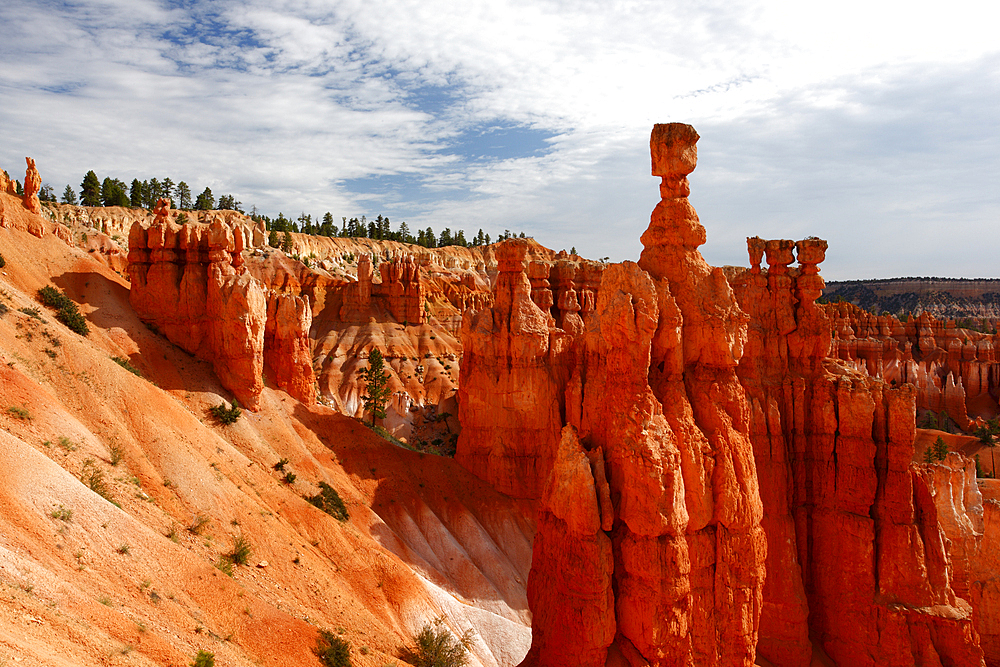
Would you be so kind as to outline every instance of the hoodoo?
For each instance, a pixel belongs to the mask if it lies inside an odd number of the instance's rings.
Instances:
[[[464,317],[459,462],[506,493],[532,500],[538,523],[527,595],[532,612],[532,646],[522,665],[751,665],[759,657],[781,667],[808,667],[819,656],[840,665],[983,665],[980,635],[993,641],[993,583],[970,550],[996,553],[993,534],[982,529],[982,503],[948,503],[956,494],[976,497],[964,472],[962,490],[949,492],[940,474],[913,464],[917,389],[903,382],[889,383],[857,367],[873,355],[849,347],[853,340],[830,319],[853,314],[816,306],[824,286],[818,267],[825,257],[826,241],[748,239],[751,268],[725,270],[709,266],[697,250],[707,237],[688,198],[698,135],[688,124],[655,125],[651,136],[652,174],[661,177],[661,200],[653,212],[640,261],[606,266],[594,294],[579,300],[561,288],[559,268],[525,263],[524,244],[509,240],[496,249],[501,264],[492,307]],[[965,376],[978,377],[963,348],[948,358]],[[989,340],[974,349],[992,353]]]
[[[532,647],[522,665],[687,664],[750,665],[754,662],[766,550],[745,396],[735,374],[746,335],[746,320],[721,270],[709,267],[696,249],[706,237],[688,200],[687,174],[695,168],[697,134],[689,125],[656,125],[651,141],[654,174],[662,177],[661,197],[643,241],[646,248],[639,264],[628,262],[605,269],[596,298],[586,295],[583,319],[569,303],[576,296],[562,289],[557,300],[546,294],[532,301],[530,287],[544,288],[542,271],[526,271],[520,243],[506,242],[497,253],[502,259],[493,308],[468,317],[462,335],[466,356],[461,385],[464,427],[457,457],[474,472],[508,492],[540,500],[528,597],[533,614]],[[555,303],[561,311],[559,319],[540,307]],[[479,417],[488,404],[494,406],[488,419]]]

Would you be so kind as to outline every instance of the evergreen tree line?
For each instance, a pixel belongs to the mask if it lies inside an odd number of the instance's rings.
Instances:
[[[192,201],[192,190],[186,182],[182,181],[175,184],[171,178],[142,180],[134,179],[129,185],[116,178],[106,177],[102,182],[93,170],[87,172],[80,186],[79,201],[71,185],[67,185],[62,196],[62,203],[95,207],[104,206],[115,206],[152,209],[160,198],[167,198],[171,203],[171,208],[186,210],[233,210],[243,213],[242,204],[231,195],[222,195],[217,201],[208,187]],[[49,188],[52,201],[56,201]]]
[[[397,230],[391,230],[390,218],[379,215],[374,220],[369,220],[363,215],[359,218],[341,218],[341,225],[336,225],[332,214],[328,212],[321,217],[316,216],[315,221],[311,214],[302,213],[296,220],[292,220],[279,213],[275,219],[262,215],[253,215],[253,219],[264,222],[266,227],[270,231],[269,244],[273,247],[281,247],[282,239],[279,235],[289,231],[317,236],[390,240],[431,248],[451,246],[472,247],[488,245],[494,241],[481,229],[471,239],[467,239],[464,230],[453,231],[449,228],[445,228],[437,235],[430,226],[413,234],[405,221],[401,222]],[[516,237],[527,238],[523,231],[518,236],[506,230],[494,240],[497,242]]]
[[[303,213],[295,220],[287,218],[281,212],[275,219],[254,213],[250,216],[256,221],[263,221],[270,232],[269,243],[273,248],[287,245],[279,234],[293,232],[317,236],[365,238],[380,240],[390,240],[433,248],[451,246],[472,247],[488,245],[495,241],[481,229],[471,238],[467,238],[464,230],[445,228],[437,235],[431,227],[412,233],[404,220],[396,230],[391,230],[390,218],[379,215],[374,219],[341,217],[341,225],[336,225],[332,214],[328,212],[321,217]],[[191,187],[184,181],[175,183],[171,178],[142,180],[134,179],[128,185],[118,178],[105,177],[102,182],[92,169],[87,172],[80,186],[79,200],[71,185],[67,185],[62,196],[62,203],[95,207],[114,206],[152,209],[160,197],[170,200],[172,208],[184,210],[233,210],[244,214],[242,203],[230,195],[222,195],[217,201],[208,187],[192,201]],[[46,185],[39,194],[42,201],[57,201],[51,187]],[[523,231],[518,235],[506,230],[494,240],[498,242],[514,237],[527,238]]]

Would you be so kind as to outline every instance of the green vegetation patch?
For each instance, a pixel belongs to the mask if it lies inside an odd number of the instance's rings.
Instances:
[[[311,504],[342,522],[346,522],[349,518],[349,512],[344,502],[337,491],[325,482],[319,481],[320,493],[316,495],[304,498]]]
[[[404,649],[400,656],[406,662],[417,667],[461,667],[467,664],[469,647],[471,646],[473,631],[469,630],[457,639],[445,626],[443,618],[438,618],[432,623],[426,624],[420,632],[413,638],[415,647]]]
[[[225,402],[219,405],[210,407],[209,411],[214,418],[220,423],[224,425],[230,425],[236,423],[243,412],[235,398],[231,407],[227,407]]]
[[[86,337],[89,333],[89,327],[84,317],[79,311],[78,305],[61,291],[51,286],[46,286],[38,290],[38,299],[46,306],[56,310],[56,318],[71,330]]]
[[[351,663],[350,650],[350,643],[328,630],[320,629],[319,634],[314,652],[317,656],[324,667],[350,667]]]

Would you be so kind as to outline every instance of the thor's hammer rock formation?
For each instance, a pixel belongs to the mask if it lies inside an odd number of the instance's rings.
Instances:
[[[766,548],[749,428],[749,408],[736,375],[748,324],[722,271],[707,265],[697,249],[706,236],[688,199],[687,175],[696,167],[698,134],[689,125],[656,125],[652,136],[653,174],[662,177],[661,200],[642,239],[645,249],[639,262],[613,265],[605,269],[595,301],[590,296],[585,320],[565,303],[561,329],[533,300],[521,243],[503,243],[493,308],[466,317],[463,330],[462,422],[469,425],[459,440],[458,460],[503,490],[537,500],[538,527],[527,594],[533,614],[533,644],[522,665],[688,664],[709,665],[751,665],[754,660],[763,591]]]

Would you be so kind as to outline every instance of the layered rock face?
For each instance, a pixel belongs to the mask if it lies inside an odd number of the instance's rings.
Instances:
[[[834,338],[831,355],[846,361],[860,371],[890,382],[913,384],[917,389],[917,407],[939,413],[944,411],[958,427],[968,431],[976,425],[969,415],[970,406],[988,406],[995,412],[1000,394],[1000,363],[996,351],[1000,345],[1000,334],[989,334],[957,326],[955,321],[937,319],[925,312],[904,322],[890,315],[876,316],[848,303],[836,303],[823,306],[833,322]]]
[[[737,372],[749,398],[752,437],[769,545],[759,652],[776,665],[805,666],[811,663],[811,639],[839,665],[979,665],[983,659],[973,626],[971,606],[953,590],[954,570],[926,481],[911,466],[915,428],[915,391],[910,385],[890,385],[829,357],[832,322],[814,302],[823,288],[817,269],[827,245],[816,238],[798,242],[748,239],[752,268],[730,276],[740,305],[750,316],[749,338]],[[795,249],[800,266],[789,269]],[[766,253],[768,268],[763,272],[759,264]]]
[[[519,238],[500,243],[495,251],[499,272],[493,291],[494,308],[466,313],[462,326],[463,363],[459,388],[459,416],[462,427],[456,458],[462,465],[506,494],[523,498],[539,498],[554,458],[562,424],[563,395],[572,353],[569,336],[563,331],[549,326],[551,316],[541,310],[532,300],[531,284],[525,271],[527,243]]]
[[[1000,503],[993,499],[985,500],[978,485],[997,485],[994,480],[977,480],[974,461],[951,452],[943,462],[916,466],[917,474],[924,483],[932,500],[938,521],[948,539],[948,551],[952,565],[952,586],[956,593],[972,603],[974,611],[973,616],[988,666],[1000,665]]]
[[[243,228],[233,228],[216,219],[211,225],[190,224],[178,225],[171,222],[166,200],[159,201],[154,222],[146,229],[137,221],[129,233],[129,273],[131,280],[130,303],[142,319],[155,326],[171,341],[192,354],[212,362],[221,382],[247,409],[258,409],[263,377],[268,296],[261,284],[246,269],[243,255],[247,240]],[[275,302],[270,311],[275,317],[271,342],[275,354],[269,354],[278,384],[303,401],[315,398],[311,358],[307,356],[309,319],[304,304],[278,295],[271,295]]]
[[[723,271],[708,266],[697,250],[706,234],[687,198],[698,136],[688,125],[656,126],[651,141],[654,174],[662,177],[661,202],[653,213],[640,261],[607,267],[589,309],[559,297],[582,292],[553,266],[531,263],[517,243],[501,244],[493,307],[465,317],[462,333],[466,356],[462,375],[458,461],[508,494],[535,500],[538,527],[528,588],[534,638],[523,665],[750,665],[756,654],[782,667],[807,667],[823,652],[839,665],[984,665],[978,636],[992,636],[995,589],[985,576],[975,580],[971,541],[952,547],[969,521],[944,520],[935,481],[912,462],[918,390],[902,382],[885,382],[832,357],[834,322],[815,302],[824,290],[818,267],[825,257],[826,242],[748,239],[751,269]]]
[[[549,271],[525,265],[523,249],[508,241],[496,249],[501,264],[492,308],[466,317],[462,331],[465,350],[460,406],[463,425],[457,460],[504,491],[538,500],[538,525],[527,595],[534,617],[532,647],[523,665],[685,664],[752,665],[760,615],[766,546],[748,428],[749,411],[735,372],[746,334],[746,321],[721,270],[709,268],[696,249],[706,238],[688,199],[686,175],[695,167],[697,134],[687,125],[656,126],[651,141],[654,174],[662,177],[661,203],[653,213],[640,263],[609,266],[593,298],[594,275],[571,276],[557,264]]]
[[[381,283],[373,283],[372,256],[366,252],[358,257],[357,272],[357,282],[344,287],[343,304],[340,310],[340,320],[347,322],[366,320],[376,306],[386,309],[393,319],[400,323],[421,324],[425,322],[424,303],[426,292],[420,278],[418,267],[412,255],[396,256],[379,264]]]

